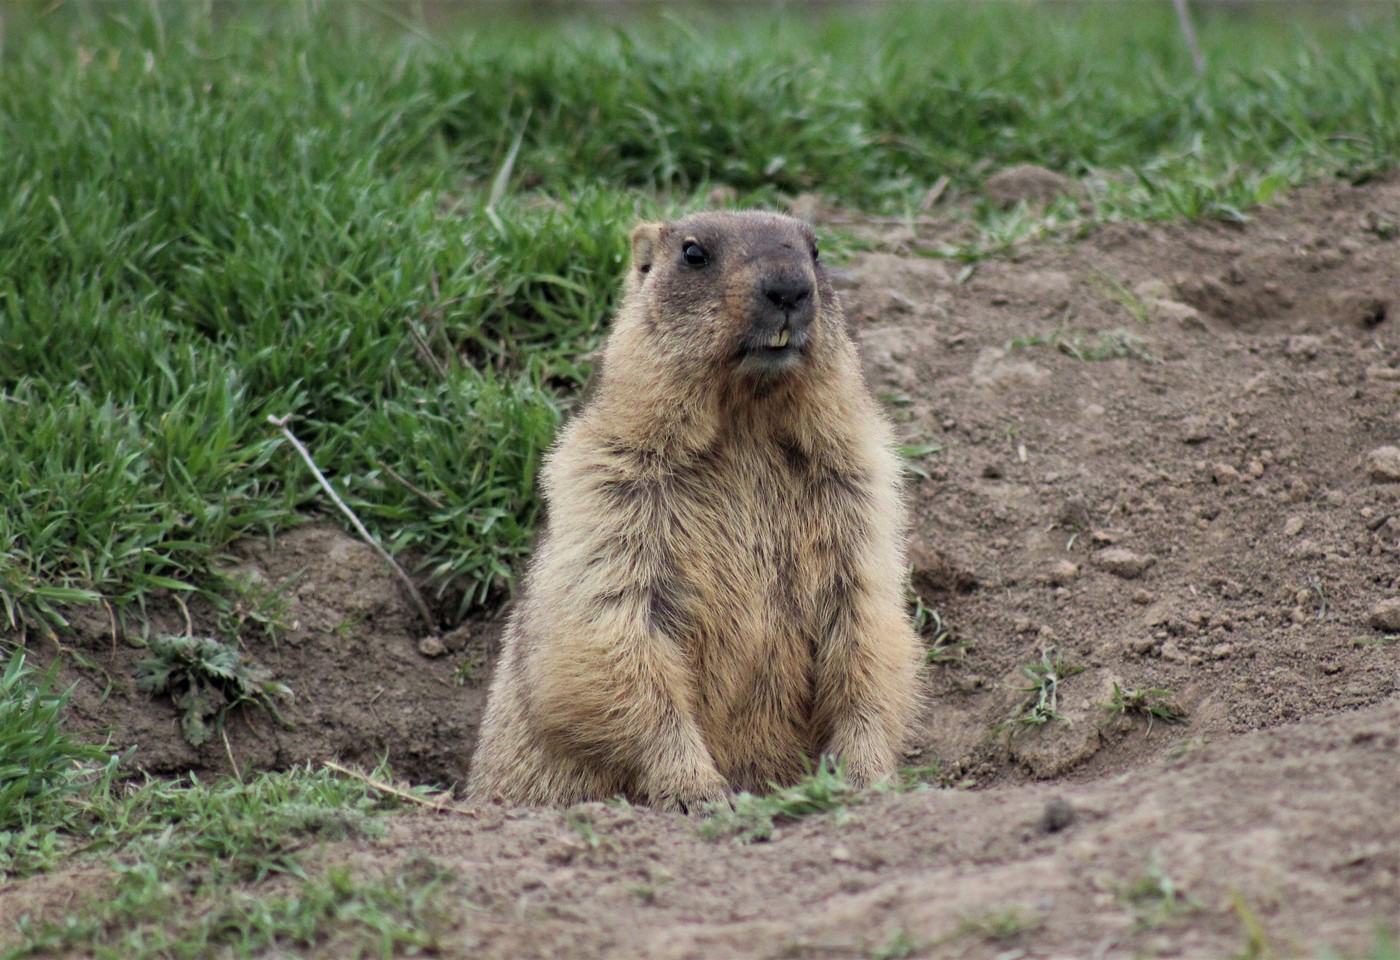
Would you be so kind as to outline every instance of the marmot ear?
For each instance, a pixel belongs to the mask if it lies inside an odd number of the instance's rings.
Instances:
[[[662,224],[653,222],[647,222],[638,225],[631,233],[632,267],[640,274],[646,275],[650,270],[657,254],[660,244]]]

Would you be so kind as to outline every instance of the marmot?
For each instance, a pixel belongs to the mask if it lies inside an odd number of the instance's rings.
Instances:
[[[624,295],[588,399],[563,428],[541,471],[547,520],[505,637],[470,778],[470,795],[524,803],[565,804],[620,795],[655,808],[689,810],[739,791],[792,783],[823,755],[839,759],[850,782],[863,786],[890,776],[915,706],[919,644],[905,611],[904,503],[892,430],[864,381],[856,350],[808,224],[776,214],[714,212],[635,227]]]

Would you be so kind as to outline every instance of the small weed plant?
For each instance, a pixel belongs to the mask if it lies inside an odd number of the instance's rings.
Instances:
[[[989,910],[983,913],[965,917],[958,927],[958,931],[965,936],[974,936],[991,943],[1004,944],[1014,941],[1040,928],[1044,923],[1044,917],[1039,914],[1027,913],[1015,906]]]
[[[927,604],[923,597],[909,582],[906,586],[906,601],[911,612],[912,629],[926,641],[925,662],[940,665],[963,662],[972,647],[972,642],[954,638],[950,628],[946,627],[940,612]]]
[[[285,724],[277,705],[292,700],[292,689],[273,678],[272,672],[230,644],[208,637],[165,635],[150,640],[150,655],[137,664],[137,682],[140,689],[149,693],[168,694],[179,711],[181,731],[186,740],[194,746],[202,745],[220,728],[229,711],[238,705],[246,704],[264,709]]]

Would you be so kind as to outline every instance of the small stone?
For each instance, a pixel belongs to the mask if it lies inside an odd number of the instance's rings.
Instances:
[[[1155,595],[1150,591],[1143,589],[1136,590],[1130,599],[1135,604],[1143,606],[1147,606],[1151,604],[1156,600]]]
[[[1390,633],[1400,632],[1400,597],[1383,600],[1371,609],[1369,616],[1369,622],[1372,627]]]
[[[1283,532],[1285,536],[1292,537],[1298,535],[1304,527],[1305,523],[1304,519],[1299,516],[1291,516],[1286,521],[1283,528]]]
[[[1187,662],[1187,655],[1179,646],[1176,642],[1172,641],[1163,642],[1160,652],[1161,658],[1170,662],[1181,663]]]
[[[1211,659],[1216,660],[1221,660],[1228,659],[1234,652],[1234,645],[1229,643],[1219,643],[1212,646],[1209,652]]]
[[[1386,445],[1375,449],[1367,454],[1366,467],[1368,475],[1374,482],[1400,482],[1400,447]]]
[[[1129,646],[1132,652],[1139,655],[1145,655],[1151,652],[1157,646],[1158,641],[1151,637],[1139,637],[1129,641]]]
[[[1013,625],[1014,631],[1018,634],[1025,634],[1034,631],[1036,628],[1034,621],[1029,618],[1021,617],[1016,619]]]
[[[441,656],[446,653],[446,647],[441,637],[435,634],[432,634],[421,639],[418,643],[417,648],[420,654],[426,657],[432,658]]]
[[[1060,560],[1051,563],[1045,574],[1046,582],[1052,586],[1065,586],[1077,578],[1080,572],[1080,565],[1068,560]]]
[[[1139,554],[1122,548],[1103,549],[1095,558],[1096,564],[1109,573],[1124,579],[1138,579],[1156,562],[1156,558],[1150,555]]]
[[[1308,538],[1302,538],[1289,548],[1289,555],[1301,559],[1317,559],[1325,556],[1326,552],[1318,542]]]
[[[1224,463],[1214,463],[1211,468],[1211,474],[1215,483],[1223,485],[1237,483],[1240,478],[1239,472],[1231,465]]]
[[[1293,359],[1301,359],[1308,360],[1316,358],[1322,346],[1322,341],[1320,337],[1309,335],[1301,335],[1287,337],[1284,342],[1284,354]]]
[[[584,845],[580,841],[570,838],[560,840],[547,847],[543,856],[546,863],[557,866],[569,865],[579,854],[584,852]]]
[[[1147,298],[1142,301],[1149,322],[1166,325],[1176,324],[1188,327],[1202,325],[1199,311],[1190,305],[1169,299]]]
[[[1252,480],[1256,480],[1262,477],[1265,471],[1264,463],[1258,459],[1251,459],[1246,466],[1245,474]]]
[[[1074,183],[1068,177],[1039,166],[1024,164],[1004,169],[988,177],[985,183],[986,192],[993,203],[1004,208],[1010,208],[1021,202],[1044,203],[1068,194],[1074,189]]]
[[[1181,442],[1192,445],[1202,443],[1210,439],[1213,433],[1209,420],[1204,417],[1188,417],[1181,423]]]
[[[843,845],[836,845],[830,852],[830,859],[835,862],[848,862],[853,858],[850,849]]]
[[[1042,833],[1053,833],[1061,831],[1069,826],[1074,822],[1076,815],[1075,809],[1071,803],[1062,797],[1054,797],[1047,802],[1042,813],[1039,826]]]
[[[1156,278],[1150,278],[1135,285],[1132,291],[1135,296],[1142,300],[1151,299],[1169,299],[1172,295],[1171,287],[1163,280]]]

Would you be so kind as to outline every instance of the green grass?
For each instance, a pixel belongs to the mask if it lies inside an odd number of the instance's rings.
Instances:
[[[397,946],[429,947],[443,919],[434,904],[436,890],[453,879],[428,862],[409,862],[393,875],[358,877],[342,868],[318,866],[314,854],[327,841],[374,838],[383,832],[375,814],[397,807],[359,780],[337,778],[327,771],[308,768],[261,775],[245,784],[231,778],[218,782],[153,782],[126,788],[106,779],[68,793],[68,812],[53,851],[0,863],[0,876],[48,867],[79,850],[101,855],[111,871],[110,880],[95,885],[87,902],[59,917],[13,917],[0,936],[19,935],[7,958],[78,945],[101,957],[199,957],[221,947],[244,953],[277,945],[339,945],[343,955],[388,955]]]
[[[23,654],[16,654],[3,663],[0,675],[0,876],[9,870],[48,862],[58,855],[60,842],[55,833],[75,821],[74,800],[92,791],[94,778],[105,786],[117,760],[103,747],[82,744],[60,728],[69,692],[53,689],[53,670],[39,676],[27,665]]]

